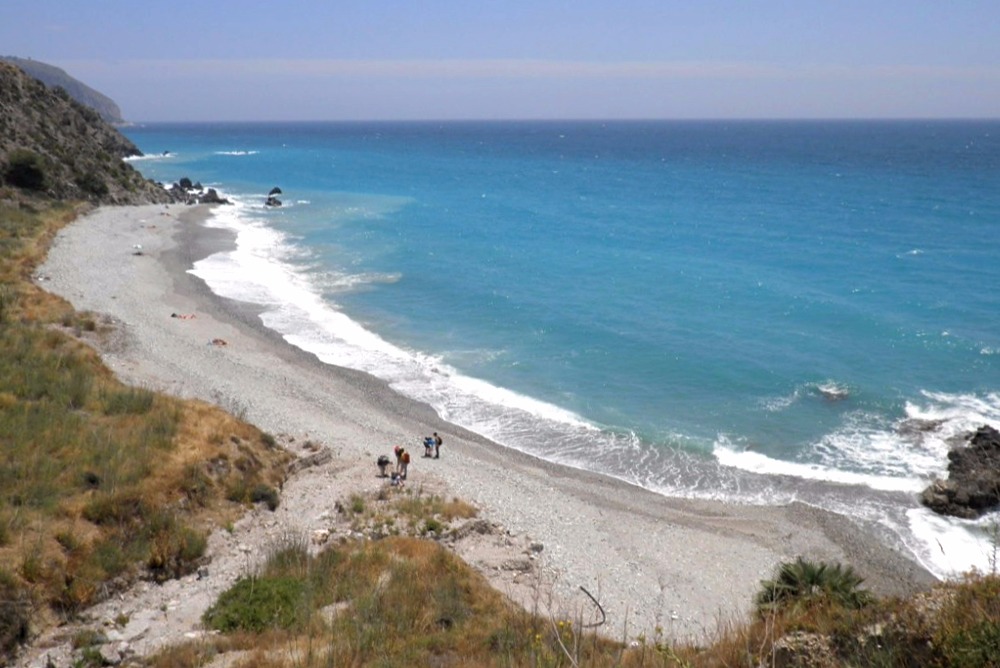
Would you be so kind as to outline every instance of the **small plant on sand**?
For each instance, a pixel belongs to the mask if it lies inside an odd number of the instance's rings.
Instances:
[[[350,502],[350,511],[355,514],[362,514],[365,510],[365,502],[363,497],[359,494],[352,494],[349,500]]]

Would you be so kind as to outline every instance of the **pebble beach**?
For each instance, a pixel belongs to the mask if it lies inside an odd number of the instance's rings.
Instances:
[[[371,493],[387,482],[376,476],[375,460],[399,443],[414,452],[408,483],[471,502],[498,530],[490,536],[449,546],[513,599],[549,614],[591,618],[593,605],[580,587],[594,595],[607,615],[604,629],[611,638],[631,637],[660,627],[668,638],[709,639],[720,626],[746,618],[761,579],[771,577],[779,563],[800,557],[851,564],[876,594],[903,595],[928,587],[935,579],[876,528],[802,504],[755,506],[665,497],[611,478],[550,463],[500,445],[441,420],[430,408],[396,394],[383,382],[365,374],[324,364],[263,327],[254,306],[217,297],[188,271],[195,261],[234,244],[230,233],[204,225],[211,211],[205,206],[153,205],[137,207],[104,207],[78,219],[59,234],[36,278],[41,286],[111,323],[113,333],[98,345],[104,361],[125,383],[215,403],[293,446],[311,441],[330,449],[332,461],[294,474],[282,490],[282,504],[275,513],[255,509],[230,533],[219,530],[210,542],[210,578],[184,579],[159,586],[143,584],[107,605],[106,613],[131,605],[135,651],[143,653],[198,632],[201,612],[279,536],[327,530],[335,504],[353,493]],[[436,431],[444,438],[440,460],[420,458],[422,438]],[[533,576],[501,565],[529,554]],[[160,610],[172,604],[172,615],[139,612]]]

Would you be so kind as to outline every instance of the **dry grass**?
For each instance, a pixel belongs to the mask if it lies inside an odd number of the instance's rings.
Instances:
[[[36,204],[32,207],[0,206],[0,394],[0,438],[4,452],[0,467],[0,574],[9,589],[30,598],[34,631],[113,593],[141,571],[158,578],[173,577],[194,567],[203,550],[206,530],[232,520],[250,498],[233,498],[232,489],[280,486],[289,456],[275,445],[272,437],[208,404],[174,399],[142,388],[125,387],[115,379],[92,349],[75,338],[74,333],[95,331],[98,327],[94,316],[74,313],[68,304],[36,287],[29,279],[57,230],[75,217],[76,207]],[[0,657],[10,649],[0,646]]]

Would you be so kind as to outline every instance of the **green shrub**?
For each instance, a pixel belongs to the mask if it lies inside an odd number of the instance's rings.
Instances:
[[[364,512],[365,508],[365,502],[363,497],[359,494],[352,494],[350,498],[350,510],[356,514],[360,514]]]
[[[850,566],[843,566],[838,563],[831,565],[822,562],[816,563],[806,561],[800,557],[794,562],[786,562],[779,565],[777,576],[772,580],[764,580],[756,597],[756,603],[758,610],[763,612],[787,606],[806,605],[816,602],[830,602],[852,609],[858,609],[873,601],[872,595],[866,590],[859,588],[864,579],[857,575]]]
[[[105,579],[110,579],[128,571],[131,565],[131,561],[124,548],[123,542],[115,537],[97,543],[89,556],[90,561],[99,568]]]
[[[989,666],[1000,666],[1000,624],[995,620],[985,620],[975,625],[946,636],[942,650],[946,658],[946,665],[956,668],[979,668]]]
[[[108,195],[109,189],[105,181],[94,172],[88,171],[77,174],[74,180],[79,188],[85,193],[98,198]]]
[[[223,632],[242,631],[259,632],[272,628],[288,629],[302,624],[305,610],[303,601],[306,584],[301,580],[290,577],[252,577],[241,579],[219,597],[218,601],[205,612],[202,620],[209,628]]]
[[[40,191],[45,189],[47,180],[44,160],[41,156],[25,149],[19,149],[11,152],[3,174],[6,182],[19,188],[30,190]]]
[[[148,515],[150,510],[146,501],[139,496],[138,492],[130,491],[111,494],[102,494],[94,497],[84,508],[82,514],[89,521],[102,526],[127,525],[138,522]]]
[[[280,503],[280,499],[278,491],[268,485],[262,483],[255,486],[250,493],[250,500],[252,503],[265,502],[270,511],[276,510]]]

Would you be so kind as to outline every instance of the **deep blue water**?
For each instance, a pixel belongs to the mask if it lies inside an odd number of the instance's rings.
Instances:
[[[970,524],[936,519],[918,508],[915,493],[945,469],[949,440],[983,423],[1000,424],[1000,121],[758,122],[550,122],[522,123],[358,123],[150,125],[125,131],[150,157],[132,163],[148,176],[171,183],[184,176],[216,186],[239,202],[213,222],[240,231],[240,249],[199,263],[195,271],[222,295],[270,304],[264,323],[327,361],[379,374],[400,391],[433,405],[443,417],[519,449],[628,480],[665,493],[773,504],[795,499],[881,522],[936,572],[983,563],[984,547]],[[267,210],[262,203],[273,185],[282,188],[283,208]]]

